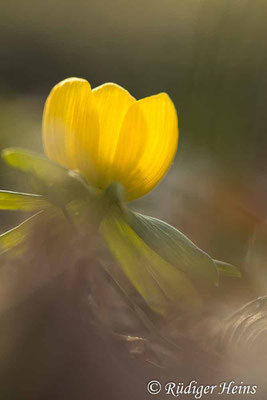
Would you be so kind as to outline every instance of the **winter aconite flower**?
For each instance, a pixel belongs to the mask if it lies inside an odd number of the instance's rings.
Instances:
[[[70,169],[76,169],[84,176],[88,183],[99,189],[105,189],[113,182],[120,182],[124,187],[127,200],[131,200],[141,197],[153,189],[160,181],[168,169],[176,153],[178,138],[177,114],[174,106],[167,93],[162,93],[139,100],[135,99],[128,91],[113,83],[107,83],[92,90],[89,83],[85,79],[69,78],[57,84],[52,90],[46,102],[43,117],[43,140],[46,153],[50,159]]]
[[[80,251],[90,258],[94,251],[95,238],[102,237],[116,264],[110,267],[100,256],[99,260],[114,282],[134,305],[136,311],[145,304],[154,312],[164,317],[176,315],[178,311],[200,312],[203,306],[203,294],[218,285],[221,276],[240,277],[240,271],[230,264],[215,260],[197,246],[179,230],[163,221],[132,211],[125,202],[143,196],[155,187],[169,168],[177,149],[178,131],[176,110],[168,95],[163,93],[139,100],[134,99],[126,90],[113,83],[107,83],[93,90],[85,79],[69,78],[55,85],[46,101],[43,118],[43,142],[48,158],[24,149],[10,148],[3,150],[2,157],[8,165],[26,174],[33,188],[33,193],[0,191],[0,209],[10,210],[31,211],[35,213],[32,217],[16,227],[0,235],[0,253],[12,250],[11,254],[24,254],[36,232],[45,232],[41,238],[41,247],[51,271],[59,269],[57,263],[64,268],[66,263],[61,263],[62,244],[66,244],[67,258],[74,258],[74,264],[80,260]],[[47,242],[47,232],[52,246],[43,248],[43,243]]]

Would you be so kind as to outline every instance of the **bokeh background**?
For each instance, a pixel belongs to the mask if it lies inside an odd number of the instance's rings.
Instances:
[[[93,87],[109,81],[118,83],[129,90],[137,99],[163,91],[169,94],[176,105],[179,117],[180,139],[176,158],[165,179],[153,192],[133,204],[134,208],[167,221],[189,236],[194,242],[213,257],[239,265],[256,287],[243,295],[243,289],[236,288],[238,295],[230,301],[240,305],[244,301],[266,293],[267,279],[265,268],[267,258],[262,250],[266,231],[263,224],[267,214],[267,39],[267,0],[86,0],[26,0],[0,0],[0,148],[18,146],[42,152],[41,127],[42,111],[45,100],[53,85],[69,76],[86,77]],[[2,189],[29,191],[28,180],[7,168],[1,161],[0,184]],[[23,216],[1,212],[1,232],[12,226]],[[254,239],[260,244],[255,257]]]

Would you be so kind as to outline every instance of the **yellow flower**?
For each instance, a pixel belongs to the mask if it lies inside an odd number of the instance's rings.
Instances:
[[[128,91],[113,83],[107,83],[92,90],[89,83],[85,79],[69,78],[57,84],[52,90],[45,104],[43,119],[43,141],[46,154],[51,159],[70,169],[77,169],[91,185],[104,190],[113,182],[120,182],[124,187],[127,200],[132,200],[144,195],[155,187],[167,171],[175,155],[178,141],[178,129],[176,109],[166,93],[162,93],[136,101]]]

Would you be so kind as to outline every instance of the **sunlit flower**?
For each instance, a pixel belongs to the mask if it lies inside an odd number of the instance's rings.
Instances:
[[[52,90],[46,102],[43,117],[43,140],[46,153],[49,158],[70,169],[77,169],[91,185],[104,190],[113,182],[120,182],[124,187],[127,200],[135,199],[144,195],[155,187],[167,171],[176,153],[178,138],[177,114],[174,105],[166,93],[162,93],[136,101],[128,91],[113,83],[107,83],[92,90],[89,83],[85,79],[69,78],[56,85]]]

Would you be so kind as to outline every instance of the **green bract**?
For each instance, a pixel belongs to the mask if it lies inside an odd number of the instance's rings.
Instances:
[[[99,231],[117,262],[120,270],[151,310],[163,316],[167,316],[179,310],[200,311],[203,303],[202,294],[204,290],[218,286],[220,276],[233,277],[240,277],[240,273],[236,267],[226,263],[214,260],[174,227],[160,220],[131,211],[123,200],[123,187],[118,184],[112,184],[104,191],[93,189],[77,173],[60,166],[40,155],[21,149],[14,148],[3,151],[3,158],[11,166],[31,176],[33,187],[39,194],[30,194],[5,191],[0,191],[0,209],[9,210],[31,211],[37,213],[23,223],[0,236],[0,252],[10,250],[23,243],[32,231],[46,220],[53,222],[53,237],[56,242],[57,235],[72,235],[71,240],[77,237],[89,242]],[[68,229],[64,228],[64,224],[68,224]]]
[[[218,283],[218,272],[215,264],[210,256],[199,248],[189,239],[183,234],[172,226],[158,219],[147,216],[137,213],[131,213],[129,219],[129,223],[139,236],[155,251],[163,258],[179,270],[184,272],[192,280],[199,284],[203,284],[208,286],[213,285]]]

